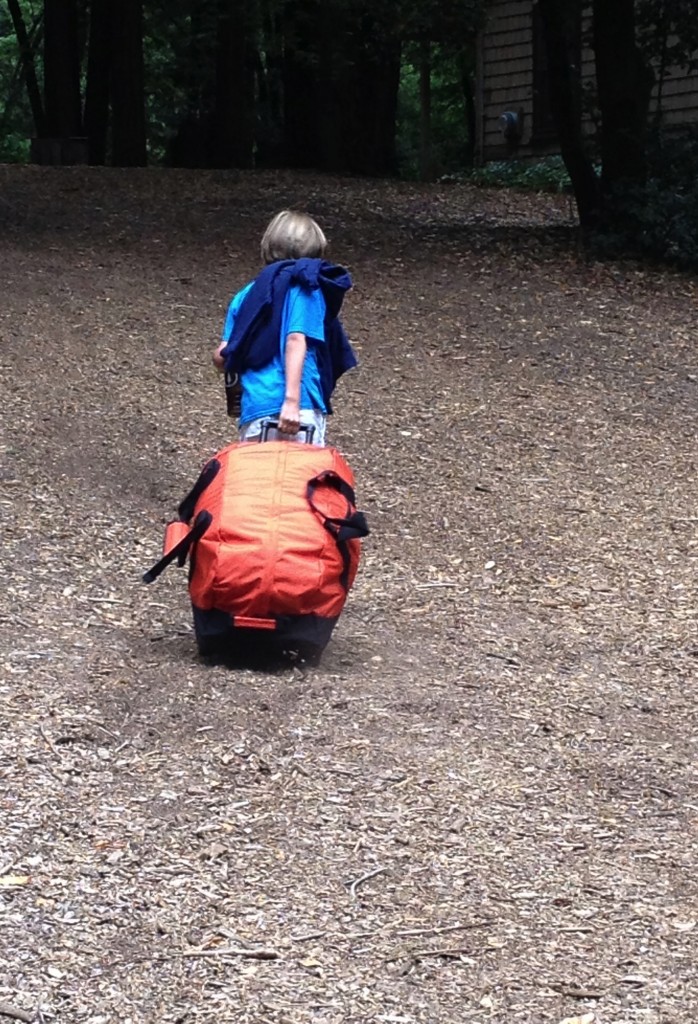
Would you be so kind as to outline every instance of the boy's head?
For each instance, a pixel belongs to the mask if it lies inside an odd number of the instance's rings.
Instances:
[[[300,212],[285,210],[277,214],[268,225],[261,241],[261,253],[263,261],[268,264],[281,260],[306,258],[320,258],[324,256],[327,246],[326,237],[317,223],[308,215]]]

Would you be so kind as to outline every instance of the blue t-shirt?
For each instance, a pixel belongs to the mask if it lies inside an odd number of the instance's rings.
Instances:
[[[321,379],[316,356],[316,346],[325,343],[324,324],[326,308],[324,298],[320,289],[306,290],[297,285],[291,285],[284,303],[278,353],[271,362],[259,369],[244,371],[241,376],[242,392],[240,426],[258,418],[278,416],[284,401],[285,393],[285,349],[287,335],[297,332],[305,335],[308,343],[301,381],[300,408],[327,411],[322,392]],[[245,297],[252,286],[252,282],[235,295],[229,306],[222,336],[224,343],[230,339],[236,316]]]

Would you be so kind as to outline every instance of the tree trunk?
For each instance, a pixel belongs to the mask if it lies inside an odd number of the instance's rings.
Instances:
[[[287,0],[282,9],[283,17],[283,125],[285,164],[297,168],[320,168],[323,163],[321,134],[318,130],[318,111],[317,104],[323,95],[318,68],[318,33],[316,17],[317,5],[311,0]],[[336,116],[341,117],[338,110]]]
[[[582,127],[581,81],[580,69],[576,64],[574,41],[578,31],[581,8],[579,0],[540,0],[539,9],[542,20],[545,49],[548,65],[551,106],[562,157],[571,179],[581,227],[593,228],[599,220],[601,202],[599,183],[590,157],[586,150]]]
[[[147,162],[145,115],[143,43],[143,19],[142,0],[110,0],[112,49],[111,60],[112,156],[113,166],[145,166]]]
[[[400,41],[389,16],[380,20],[365,0],[360,8],[328,0],[291,0],[285,5],[284,42],[284,131],[287,166],[312,167],[328,171],[377,175],[392,174],[396,172],[395,129],[400,69]]]
[[[34,61],[34,48],[30,40],[19,5],[18,0],[8,0],[8,5],[18,43],[20,55],[20,62],[32,113],[36,135],[40,137],[45,134],[45,114]]]
[[[82,125],[80,83],[79,28],[76,0],[44,0],[44,21],[45,31],[44,54],[44,90],[45,134],[50,137],[61,139],[82,135]]]
[[[258,49],[255,61],[258,102],[258,130],[256,142],[257,164],[261,166],[275,166],[283,164],[283,44],[281,15],[274,0],[266,0],[262,5],[262,44],[261,49],[264,54],[264,62]]]
[[[85,128],[88,140],[88,160],[91,165],[102,165],[106,163],[109,116],[109,89],[111,66],[110,0],[92,0],[90,11],[87,72],[85,103]]]
[[[596,61],[596,73],[601,125],[602,187],[605,193],[616,190],[619,185],[643,185],[646,179],[647,167],[646,147],[650,97],[653,83],[653,73],[642,57],[636,41],[634,0],[593,0],[593,39]]]
[[[464,109],[467,131],[467,145],[465,153],[466,166],[470,168],[474,167],[476,146],[477,126],[477,118],[474,86],[468,61],[462,54],[458,61],[461,88],[464,105]]]
[[[420,181],[427,182],[433,180],[434,175],[433,162],[432,139],[431,66],[431,42],[427,39],[420,41],[419,60],[419,87],[420,109],[420,148],[419,165]]]
[[[395,174],[397,169],[395,144],[397,105],[400,73],[401,43],[389,19],[379,21],[368,6],[343,36],[341,41],[345,65],[340,94],[342,102],[338,107],[344,145],[344,167],[335,169],[359,174],[383,176]]]
[[[347,88],[343,77],[346,71],[347,57],[342,48],[342,42],[347,33],[336,6],[331,3],[321,2],[316,16],[314,44],[316,56],[313,62],[315,77],[312,106],[315,114],[315,132],[318,138],[319,161],[317,165],[321,170],[344,172],[349,168],[346,153],[346,144],[348,131],[345,116],[348,100],[347,94],[353,95],[353,83]]]
[[[215,61],[219,0],[187,0],[184,9],[188,17],[188,36],[186,45],[181,47],[179,60],[173,71],[173,81],[182,91],[186,100],[176,131],[167,146],[167,163],[173,166],[191,168],[204,168],[208,166],[212,108],[215,96]]]
[[[211,166],[219,168],[241,167],[248,168],[253,165],[254,149],[254,137],[253,46],[244,0],[221,0],[218,17],[214,106],[210,142]]]

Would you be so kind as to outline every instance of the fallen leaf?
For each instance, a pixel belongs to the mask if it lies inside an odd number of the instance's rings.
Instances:
[[[6,875],[4,876],[0,876],[0,888],[14,888],[28,884],[31,876],[21,875]]]
[[[579,1016],[569,1017],[562,1020],[559,1024],[594,1024],[597,1020],[596,1015],[592,1012]]]

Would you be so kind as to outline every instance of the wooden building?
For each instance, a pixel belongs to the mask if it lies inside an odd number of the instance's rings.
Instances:
[[[537,0],[490,0],[486,22],[479,39],[478,52],[476,113],[477,119],[476,159],[478,163],[507,159],[531,160],[558,152],[549,101],[546,65]],[[655,87],[653,97],[654,109],[666,129],[698,125],[698,71],[670,67]],[[580,27],[579,54],[582,82],[593,88],[594,71],[594,54],[584,42],[586,25]],[[586,118],[585,129],[591,136],[596,130],[591,112]]]

